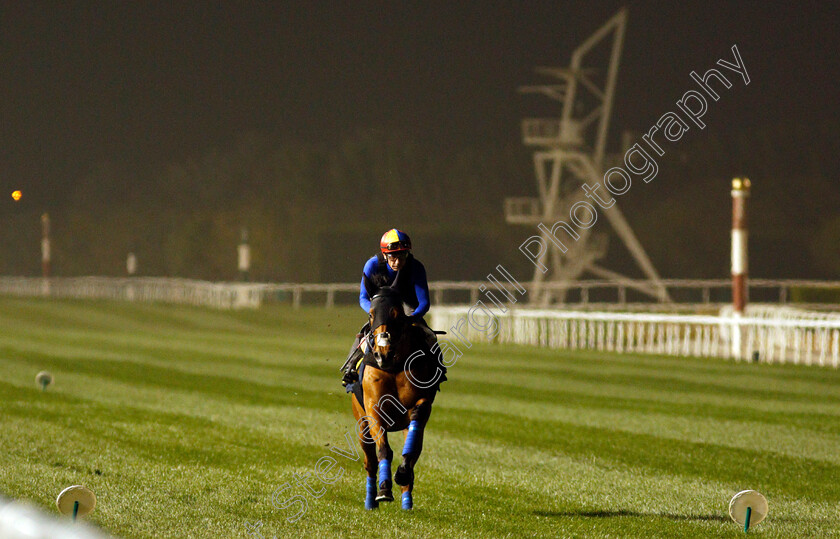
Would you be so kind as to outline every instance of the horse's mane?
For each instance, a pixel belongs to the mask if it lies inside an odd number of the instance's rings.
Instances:
[[[383,274],[376,273],[370,280],[377,289],[377,294],[384,288],[390,288],[387,277]]]
[[[371,298],[372,299],[375,297],[382,297],[399,302],[401,301],[401,295],[399,291],[395,288],[391,286],[385,286],[377,289],[375,293]]]

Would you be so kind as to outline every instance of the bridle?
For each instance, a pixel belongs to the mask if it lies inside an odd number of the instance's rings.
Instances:
[[[390,323],[400,323],[400,314],[396,319],[386,318],[383,324],[374,325],[373,313],[371,316],[370,331],[366,337],[368,350],[370,350],[378,365],[382,367],[384,357],[375,348],[393,347],[398,344],[391,340],[391,332],[387,330]],[[372,304],[379,299],[390,300],[389,304],[385,306],[389,311],[396,308],[402,314],[402,305],[399,301],[399,294],[391,289],[386,290],[388,291],[378,292],[371,297]],[[386,330],[375,334],[375,330],[385,325]],[[404,332],[398,330],[398,338],[402,339]],[[396,306],[392,303],[398,303]]]

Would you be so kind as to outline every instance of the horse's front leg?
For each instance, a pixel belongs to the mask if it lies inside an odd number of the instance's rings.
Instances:
[[[363,435],[360,440],[364,455],[365,462],[364,465],[367,473],[366,484],[365,509],[377,509],[379,500],[377,496],[377,480],[378,462],[375,444]]]
[[[391,473],[391,464],[393,453],[388,443],[386,422],[382,419],[386,419],[379,403],[382,396],[390,394],[395,391],[393,379],[378,369],[369,367],[365,369],[364,380],[365,407],[368,431],[364,434],[367,441],[375,444],[378,463],[378,491],[375,502],[393,501]],[[393,423],[389,418],[387,424]]]
[[[422,451],[424,430],[431,413],[432,399],[421,398],[410,411],[410,423],[405,432],[406,436],[405,443],[402,455],[403,459],[394,476],[394,481],[401,486],[402,495],[401,500],[403,509],[413,509],[413,501],[414,467]]]
[[[389,502],[393,501],[391,473],[391,464],[393,457],[393,452],[388,442],[386,429],[379,413],[372,411],[370,415],[370,431],[369,435],[372,436],[376,446],[376,454],[378,461],[378,491],[375,502]]]
[[[365,468],[367,473],[366,484],[365,509],[378,509],[377,486],[377,462],[374,445],[363,441],[363,445],[365,456]]]
[[[375,443],[365,434],[370,431],[370,427],[364,414],[364,411],[354,396],[352,399],[353,410],[357,421],[357,432],[364,457],[364,467],[367,473],[366,484],[365,509],[378,509],[378,503],[375,498],[377,493],[377,480],[378,462]]]

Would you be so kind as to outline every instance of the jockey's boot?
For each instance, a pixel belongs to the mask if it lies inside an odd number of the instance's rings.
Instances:
[[[362,358],[363,354],[360,347],[356,347],[350,355],[341,369],[343,374],[342,383],[343,387],[358,381],[358,376],[357,363]]]

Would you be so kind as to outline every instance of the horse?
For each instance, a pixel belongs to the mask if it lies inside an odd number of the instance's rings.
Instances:
[[[412,323],[411,319],[405,314],[399,292],[394,287],[381,287],[369,291],[371,302],[369,316],[370,326],[363,369],[360,376],[361,392],[355,390],[351,395],[352,406],[359,442],[364,454],[364,466],[367,473],[365,509],[377,509],[380,502],[393,502],[391,474],[392,450],[388,442],[387,432],[405,431],[405,442],[401,462],[392,479],[401,489],[401,507],[407,510],[413,508],[414,469],[422,450],[424,434],[439,383],[445,379],[443,369],[439,366],[426,343],[425,330]],[[363,403],[359,398],[359,393],[363,393]]]

